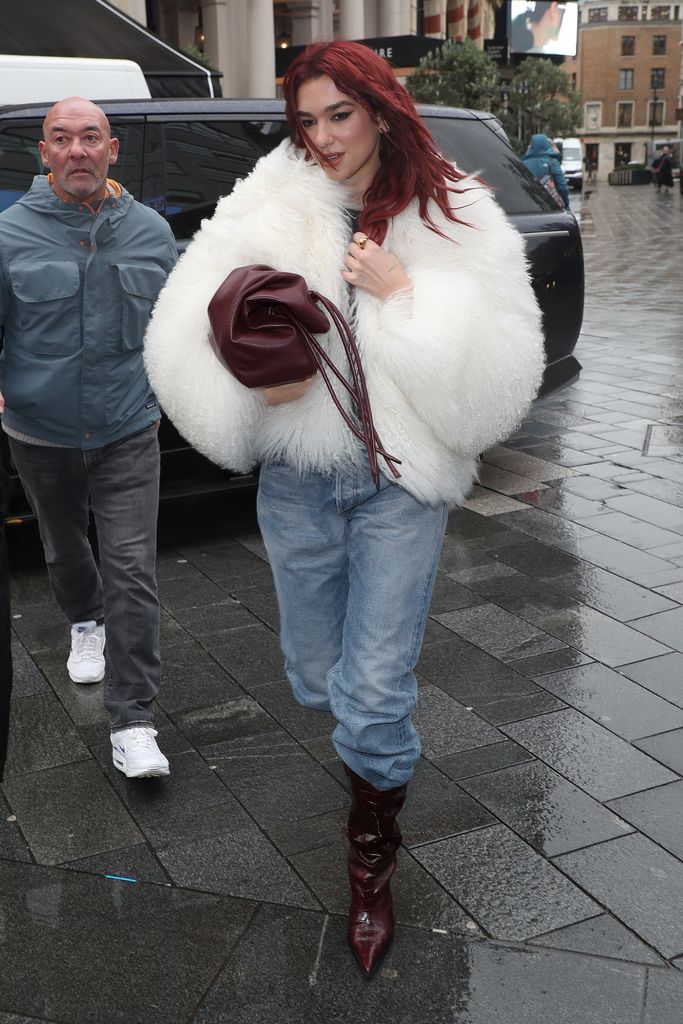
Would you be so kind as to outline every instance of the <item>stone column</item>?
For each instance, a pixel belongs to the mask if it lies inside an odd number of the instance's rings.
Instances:
[[[245,47],[245,39],[247,34],[246,13],[242,0],[203,0],[202,9],[206,56],[222,71],[221,87],[224,97],[241,97],[249,95],[248,90],[247,60],[249,55],[249,47]]]
[[[351,40],[363,39],[365,34],[364,0],[340,0],[340,34],[342,39]]]
[[[334,37],[333,0],[320,0],[319,29],[319,39],[322,41],[332,41]]]
[[[251,0],[248,6],[246,50],[248,58],[248,95],[252,97],[274,97],[276,92],[275,75],[275,41],[273,7],[272,0]]]
[[[146,5],[145,0],[116,0],[115,6],[124,13],[128,15],[143,25],[147,26]]]
[[[159,35],[166,41],[178,48],[182,49],[194,43],[195,28],[198,22],[197,3],[193,0],[162,0],[160,7],[160,18]]]
[[[411,0],[380,0],[379,13],[379,36],[397,36],[413,34],[415,31],[414,14]]]
[[[375,38],[379,36],[378,5],[378,0],[365,0],[365,27],[364,38]]]
[[[320,0],[289,0],[287,5],[291,16],[292,28],[292,45],[303,45],[320,40]]]

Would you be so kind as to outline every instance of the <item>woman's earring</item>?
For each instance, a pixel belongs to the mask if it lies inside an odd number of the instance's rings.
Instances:
[[[388,125],[384,118],[380,118],[377,124],[378,129],[381,134],[388,135],[390,130]]]

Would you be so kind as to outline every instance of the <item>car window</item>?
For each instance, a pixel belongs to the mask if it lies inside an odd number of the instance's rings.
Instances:
[[[38,142],[42,137],[42,119],[36,118],[31,120],[0,122],[0,211],[9,207],[29,189],[36,174],[45,174],[46,170],[38,153]],[[140,186],[140,163],[142,148],[142,118],[137,121],[112,123],[112,134],[119,138],[120,146],[118,162],[109,173],[137,198]]]
[[[247,175],[260,157],[275,148],[289,132],[284,121],[259,121],[216,119],[207,119],[203,121],[151,122],[148,126],[143,193],[143,202],[155,208],[167,218],[177,239],[188,239],[199,227],[201,219],[211,215],[219,198],[229,193],[237,180]]]
[[[486,122],[470,119],[427,117],[423,119],[445,157],[456,162],[459,168],[470,173],[477,173],[492,187],[496,198],[507,214],[518,214],[557,211],[557,206],[546,190],[536,180],[531,173],[518,159],[505,139],[488,127]]]

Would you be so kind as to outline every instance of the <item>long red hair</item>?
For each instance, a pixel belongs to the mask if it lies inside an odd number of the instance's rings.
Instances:
[[[293,61],[283,81],[287,120],[292,130],[294,144],[318,160],[321,156],[306,136],[297,116],[297,93],[304,82],[327,75],[339,90],[361,104],[378,125],[383,123],[389,129],[381,134],[380,147],[381,167],[364,196],[364,203],[359,219],[360,229],[380,245],[386,236],[389,220],[403,211],[414,197],[418,197],[420,217],[431,229],[443,234],[429,216],[429,202],[434,201],[449,221],[461,223],[452,210],[449,193],[468,191],[455,187],[465,176],[443,158],[419,116],[410,95],[398,82],[386,61],[364,45],[355,42],[340,41],[329,43],[313,43]]]

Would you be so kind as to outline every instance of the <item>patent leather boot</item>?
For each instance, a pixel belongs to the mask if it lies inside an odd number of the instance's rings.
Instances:
[[[348,819],[348,836],[349,840],[348,869],[351,892],[348,932],[349,943],[364,973],[369,977],[374,974],[389,949],[394,933],[394,917],[390,881],[396,867],[396,854],[401,842],[401,834],[396,820],[406,798],[407,786],[386,790],[378,790],[345,766],[345,771],[351,782],[353,800]]]

